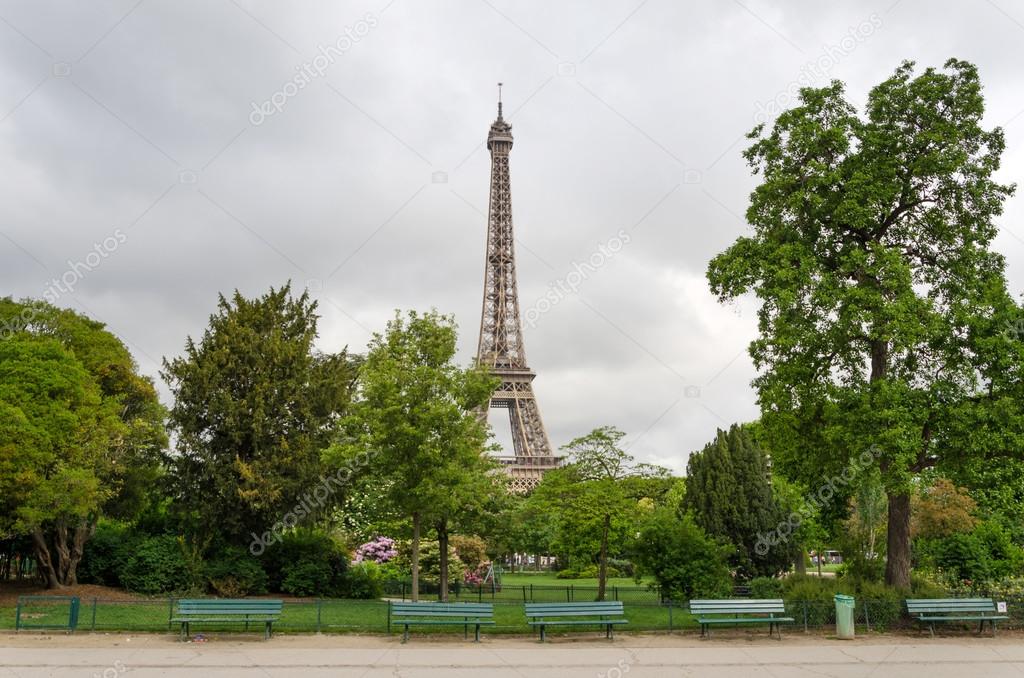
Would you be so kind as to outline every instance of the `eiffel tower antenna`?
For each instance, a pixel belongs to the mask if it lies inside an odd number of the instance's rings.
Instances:
[[[502,119],[501,84],[499,83],[498,117],[490,128],[486,143],[491,155],[490,192],[483,300],[477,361],[502,381],[490,400],[490,408],[505,408],[509,412],[514,455],[500,458],[510,479],[511,490],[525,493],[536,486],[545,472],[560,465],[560,457],[555,456],[542,420],[532,386],[535,374],[528,366],[524,348],[517,287],[509,167],[509,156],[513,143],[510,124]]]

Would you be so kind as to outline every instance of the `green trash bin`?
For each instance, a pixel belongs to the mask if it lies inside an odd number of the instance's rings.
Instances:
[[[834,597],[836,612],[836,621],[837,637],[841,639],[854,639],[854,621],[855,597],[842,594],[836,594]]]

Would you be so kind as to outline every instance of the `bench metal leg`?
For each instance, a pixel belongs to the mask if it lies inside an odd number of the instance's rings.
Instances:
[[[402,642],[403,644],[407,642],[409,635],[409,626],[410,625],[406,624],[404,626],[404,630]]]
[[[546,628],[544,624],[539,625],[540,635],[540,642],[545,642],[545,628]]]
[[[474,642],[480,643],[480,624],[478,623],[475,627],[475,637]]]

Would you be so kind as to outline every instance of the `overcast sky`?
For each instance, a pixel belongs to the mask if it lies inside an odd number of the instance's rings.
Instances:
[[[687,457],[724,426],[757,417],[747,345],[757,330],[752,302],[724,308],[708,293],[705,263],[748,229],[742,216],[754,181],[741,156],[746,131],[790,104],[794,83],[823,84],[841,78],[856,105],[905,58],[938,67],[951,55],[977,63],[985,86],[988,124],[1006,129],[1003,181],[1017,181],[1024,166],[1024,5],[1014,1],[943,3],[924,0],[830,3],[620,1],[564,2],[364,0],[285,3],[267,0],[0,1],[0,196],[0,295],[44,296],[102,320],[129,345],[143,371],[157,379],[161,357],[181,354],[186,335],[200,335],[221,291],[257,295],[290,279],[321,302],[320,349],[361,351],[397,308],[452,312],[460,324],[460,359],[467,364],[475,354],[482,292],[489,158],[483,143],[495,113],[496,81],[504,82],[505,117],[513,123],[512,180],[521,306],[530,316],[524,339],[542,414],[556,447],[602,424],[619,426],[637,457],[682,471]],[[1009,201],[995,247],[1007,255],[1014,294],[1024,286],[1024,196]],[[491,412],[500,440],[509,440],[501,410]]]

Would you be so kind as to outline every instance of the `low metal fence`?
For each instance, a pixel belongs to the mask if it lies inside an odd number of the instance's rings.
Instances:
[[[177,597],[135,600],[81,599],[65,596],[21,596],[16,610],[0,608],[0,628],[102,631],[167,632],[171,630]],[[286,633],[389,633],[389,600],[311,599],[285,601],[280,619],[274,630]],[[629,621],[628,629],[635,631],[676,631],[695,629],[697,625],[685,602],[648,598],[625,602],[625,613]],[[855,623],[859,631],[880,631],[914,628],[914,621],[907,616],[903,601],[856,599]],[[786,600],[787,613],[795,619],[792,631],[814,632],[835,627],[835,607],[833,601],[820,600]],[[500,597],[497,590],[493,599],[483,598],[495,606],[495,626],[489,629],[490,633],[530,634],[523,611],[522,587],[516,586],[516,596]],[[1009,620],[1000,624],[1001,628],[1024,629],[1024,598],[1007,599]],[[464,588],[452,601],[479,600],[480,591],[473,588],[473,599]],[[210,631],[238,631],[237,626],[214,627]],[[571,587],[571,591],[581,597],[580,587]],[[593,598],[578,597],[574,600],[589,600]],[[628,591],[620,588],[620,596]],[[564,593],[563,587],[554,587]]]

